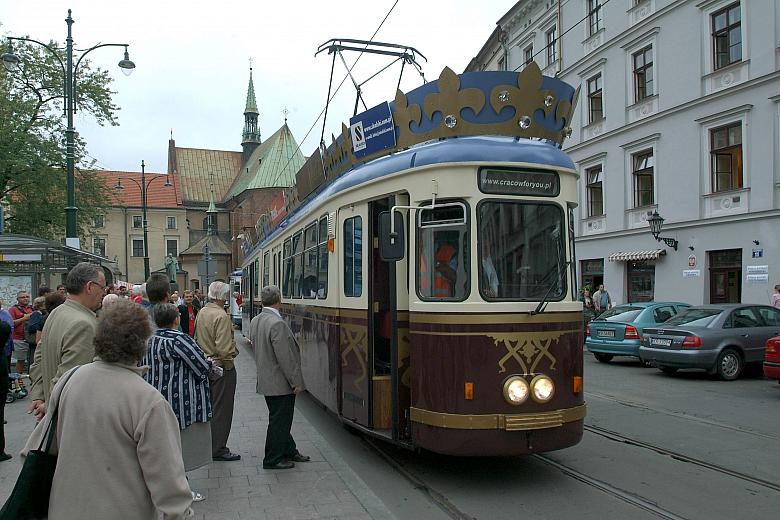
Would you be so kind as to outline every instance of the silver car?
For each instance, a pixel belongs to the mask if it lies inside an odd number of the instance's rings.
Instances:
[[[739,377],[746,365],[760,365],[763,361],[765,344],[768,339],[780,333],[780,310],[766,305],[742,304],[712,304],[693,307],[684,310],[657,328],[645,328],[639,350],[640,358],[666,373],[673,373],[682,368],[694,368],[703,369],[725,380],[733,380]]]

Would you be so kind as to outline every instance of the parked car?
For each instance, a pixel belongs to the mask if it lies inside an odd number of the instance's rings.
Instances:
[[[746,365],[759,365],[763,362],[766,341],[773,336],[780,335],[780,310],[766,305],[740,304],[712,304],[687,308],[658,328],[645,328],[642,343],[639,349],[639,356],[666,373],[673,373],[682,368],[694,368],[703,369],[725,380],[733,380],[739,377]]]
[[[689,306],[689,304],[674,302],[640,302],[642,303],[624,304],[618,305],[604,312],[592,320],[586,328],[585,346],[599,362],[610,362],[615,355],[639,357],[639,349],[641,336],[644,328],[650,326],[654,327],[665,322]]]
[[[780,336],[776,336],[767,340],[765,347],[765,356],[763,364],[763,370],[766,377],[778,380],[780,383]]]

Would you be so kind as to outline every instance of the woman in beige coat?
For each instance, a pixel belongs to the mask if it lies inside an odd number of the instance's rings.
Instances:
[[[147,340],[152,333],[147,311],[128,301],[119,301],[108,307],[98,321],[95,339],[96,361],[77,368],[70,378],[63,376],[53,390],[50,410],[59,402],[59,422],[52,452],[59,454],[49,504],[49,517],[57,519],[120,518],[127,520],[153,520],[160,512],[165,519],[186,519],[192,516],[192,496],[185,475],[177,420],[170,406],[160,393],[141,377],[144,369],[137,366],[147,350]],[[23,451],[23,456],[31,449],[37,449],[51,419],[48,413],[34,431]]]

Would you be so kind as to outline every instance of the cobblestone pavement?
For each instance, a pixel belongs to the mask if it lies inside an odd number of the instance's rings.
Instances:
[[[241,353],[237,359],[238,382],[232,432],[228,443],[229,449],[242,455],[242,460],[235,462],[214,462],[204,468],[188,473],[192,489],[206,495],[206,500],[193,505],[197,519],[215,519],[302,520],[315,519],[364,520],[391,520],[393,516],[381,501],[349,467],[313,427],[300,412],[296,411],[292,432],[300,451],[312,458],[311,462],[298,464],[291,470],[263,470],[262,464],[268,413],[263,397],[255,392],[256,377],[253,353],[247,341],[237,332],[236,340]],[[34,420],[26,413],[29,403],[29,397],[6,406],[6,451],[15,457],[0,464],[0,500],[4,503],[14,484],[21,466],[18,454],[34,426]]]

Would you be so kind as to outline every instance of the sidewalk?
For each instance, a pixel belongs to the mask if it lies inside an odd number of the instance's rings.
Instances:
[[[235,462],[216,462],[188,474],[192,489],[205,495],[208,499],[193,505],[197,519],[306,520],[310,519],[369,520],[389,520],[394,518],[387,508],[310,424],[300,411],[296,411],[292,432],[300,451],[312,458],[311,462],[298,464],[292,470],[263,470],[262,463],[268,414],[264,398],[255,392],[256,375],[252,349],[239,332],[235,335],[240,354],[236,364],[238,381],[232,430],[228,445],[232,451],[241,454],[243,460]],[[18,454],[34,426],[31,416],[26,414],[29,397],[6,406],[6,451],[15,457],[11,460],[0,464],[0,501],[4,503],[14,484],[21,466]]]

